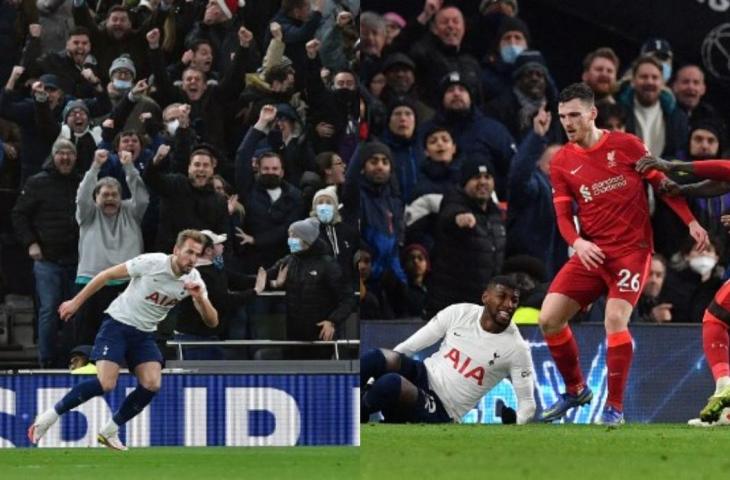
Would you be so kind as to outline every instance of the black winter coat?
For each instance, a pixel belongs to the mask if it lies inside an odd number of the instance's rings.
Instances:
[[[463,190],[459,189],[445,195],[440,208],[436,244],[433,254],[433,267],[430,279],[429,294],[426,310],[429,317],[451,304],[465,302],[480,303],[481,296],[489,280],[500,272],[503,264],[506,241],[506,228],[498,208],[491,200],[486,211],[481,209],[477,203],[466,195]],[[474,228],[461,228],[456,225],[455,218],[460,213],[472,213],[478,222]]]
[[[171,252],[176,240],[177,234],[183,229],[208,229],[216,233],[227,232],[228,218],[227,202],[224,196],[216,192],[211,183],[201,189],[193,187],[186,175],[175,173],[163,174],[159,166],[150,161],[143,173],[144,181],[150,190],[160,195],[160,211],[158,233],[156,239],[158,251],[165,252]]]
[[[288,264],[288,272],[285,286],[287,313],[287,340],[317,340],[321,329],[316,324],[324,320],[328,320],[340,326],[355,308],[356,300],[353,289],[349,283],[343,281],[342,272],[337,262],[328,252],[328,248],[321,239],[317,239],[311,247],[304,251],[282,258],[269,272],[269,278],[275,278],[280,264]]]
[[[76,193],[81,179],[77,174],[62,175],[55,167],[52,162],[48,162],[42,171],[28,179],[18,199],[12,212],[13,227],[20,242],[26,249],[33,243],[38,243],[42,251],[43,259],[70,266],[78,261],[78,250],[79,228],[75,219],[76,201]]]

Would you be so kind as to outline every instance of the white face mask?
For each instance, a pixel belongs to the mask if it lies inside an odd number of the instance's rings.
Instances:
[[[180,123],[178,119],[174,120],[166,123],[166,128],[168,133],[172,136],[174,136],[176,131],[179,127]]]
[[[711,256],[703,255],[690,259],[689,264],[690,268],[694,271],[702,276],[707,274],[713,270],[717,263],[717,260]]]

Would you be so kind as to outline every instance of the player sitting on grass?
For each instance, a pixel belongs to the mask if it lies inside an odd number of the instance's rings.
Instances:
[[[53,407],[39,415],[27,431],[31,443],[37,444],[51,426],[56,423],[60,416],[92,398],[111,391],[115,388],[121,366],[126,361],[129,371],[134,373],[139,383],[135,390],[126,397],[119,409],[98,434],[99,442],[115,450],[127,450],[118,436],[119,427],[141,412],[153,399],[160,387],[163,358],[155,342],[155,332],[157,325],[177,303],[188,296],[192,296],[194,305],[207,325],[212,328],[218,325],[218,314],[208,299],[205,285],[194,265],[205,244],[205,236],[196,230],[184,230],[178,234],[173,255],[158,253],[143,254],[123,263],[105,270],[95,276],[74,298],[63,303],[59,308],[59,316],[66,322],[95,293],[110,281],[131,278],[127,288],[109,306],[95,341],[91,355],[97,366],[97,377],[78,384]]]
[[[510,378],[517,395],[519,407],[515,416],[511,409],[502,412],[503,422],[523,424],[531,420],[536,409],[533,394],[533,365],[529,347],[511,320],[519,301],[519,291],[511,278],[506,276],[497,276],[490,281],[482,296],[483,306],[465,303],[452,305],[442,310],[426,325],[393,350],[373,349],[360,359],[362,390],[372,377],[376,380],[361,398],[361,421],[366,423],[372,413],[381,412],[388,423],[420,422],[425,423],[458,422],[488,392],[503,379]],[[415,360],[409,357],[441,340],[440,349],[424,361]]]
[[[726,281],[716,293],[713,300],[705,311],[702,324],[704,354],[716,383],[716,389],[700,413],[700,418],[690,420],[690,426],[707,426],[730,425],[730,418],[726,417],[730,411],[722,411],[730,406],[730,364],[728,328],[730,324],[730,281]],[[666,184],[665,188],[669,194],[708,197],[722,195],[730,192],[730,161],[723,159],[692,162],[671,162],[653,157],[644,157],[635,168],[642,172],[653,170],[664,172],[685,172],[707,180],[699,183],[680,186],[672,182]],[[724,215],[721,220],[726,227],[730,227],[730,219]]]

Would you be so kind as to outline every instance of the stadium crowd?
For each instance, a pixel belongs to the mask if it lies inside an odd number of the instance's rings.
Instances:
[[[356,186],[345,184],[345,168],[358,146],[358,76],[355,69],[359,1],[287,0],[254,3],[241,0],[162,0],[122,2],[99,0],[0,0],[0,83],[0,179],[2,190],[2,293],[34,293],[40,366],[65,367],[75,346],[93,344],[105,309],[126,286],[127,280],[109,282],[67,323],[59,319],[58,306],[73,296],[99,272],[146,252],[171,253],[178,232],[191,228],[204,232],[207,242],[196,266],[207,286],[208,295],[219,314],[220,324],[212,330],[205,325],[189,297],[175,306],[157,331],[161,347],[167,339],[257,339],[270,337],[256,330],[262,315],[286,315],[286,340],[329,340],[357,336],[355,260],[358,245]],[[186,359],[244,358],[253,352],[231,353],[212,347],[189,350]],[[332,349],[301,348],[282,352],[288,358],[331,358]],[[265,290],[282,290],[286,297],[261,295]]]
[[[102,270],[144,252],[170,252],[178,232],[188,227],[206,231],[209,241],[197,266],[223,319],[213,331],[203,324],[190,302],[182,302],[159,328],[159,339],[264,339],[254,319],[271,314],[286,315],[287,339],[308,340],[355,337],[359,319],[429,318],[449,304],[478,301],[490,277],[514,273],[524,294],[514,320],[534,324],[548,284],[571,253],[557,230],[548,171],[552,156],[566,140],[557,116],[557,86],[547,59],[533,42],[516,0],[451,1],[425,0],[419,13],[361,11],[358,0],[278,0],[274,1],[204,0],[0,0],[0,84],[0,221],[2,294],[25,289],[35,295],[40,365],[63,367],[73,346],[92,344],[104,309],[127,285],[112,282],[96,294],[68,324],[60,321],[56,309]],[[597,45],[583,60],[582,80],[593,89],[599,104],[598,127],[636,133],[654,156],[696,162],[725,156],[725,118],[707,100],[702,68],[677,61],[667,40],[648,37],[634,58],[622,63],[610,45]],[[649,190],[657,254],[633,320],[652,322],[697,322],[725,277],[729,195],[690,200],[694,213],[711,235],[713,249],[698,253],[680,220]],[[187,358],[229,358],[217,348],[192,350]],[[296,349],[288,355],[327,358],[329,350]],[[603,318],[600,300],[581,316],[586,322]],[[673,174],[672,179],[683,185],[697,181],[690,174]],[[260,294],[265,290],[285,290],[285,299]]]
[[[479,303],[483,287],[494,274],[515,274],[523,294],[514,318],[517,323],[535,323],[549,283],[571,253],[556,226],[549,172],[551,158],[566,140],[557,115],[557,93],[568,85],[557,85],[550,69],[550,61],[566,63],[566,59],[547,58],[532,40],[529,26],[520,18],[517,0],[483,0],[479,2],[425,0],[415,15],[396,5],[363,12],[360,18],[361,136],[360,158],[348,165],[348,180],[360,181],[360,216],[363,247],[356,255],[361,291],[361,319],[384,319],[419,316],[428,319],[445,306],[461,302]],[[597,127],[637,134],[652,155],[671,160],[698,161],[727,157],[724,116],[706,98],[707,88],[702,67],[676,60],[668,40],[647,37],[634,58],[620,60],[611,45],[593,45],[583,60],[582,76],[569,82],[586,82],[594,92],[598,107]],[[711,249],[697,252],[683,222],[648,189],[656,251],[646,285],[631,319],[646,322],[698,322],[726,276],[730,195],[688,199],[693,212],[711,235]],[[604,298],[579,315],[583,321],[603,321]],[[671,173],[670,178],[683,186],[699,181],[693,175]]]

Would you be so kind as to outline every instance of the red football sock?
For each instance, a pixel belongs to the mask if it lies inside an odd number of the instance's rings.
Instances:
[[[607,335],[607,352],[606,356],[607,374],[608,393],[606,403],[619,411],[623,411],[623,396],[633,355],[632,337],[628,329],[618,332],[612,333]]]
[[[721,377],[730,375],[730,365],[728,344],[730,343],[727,324],[719,320],[709,312],[705,312],[703,319],[703,347],[706,359],[715,380]]]
[[[577,395],[585,386],[583,375],[580,368],[578,347],[571,330],[569,326],[565,326],[560,332],[544,336],[556,365],[564,380],[567,393],[573,395]]]

